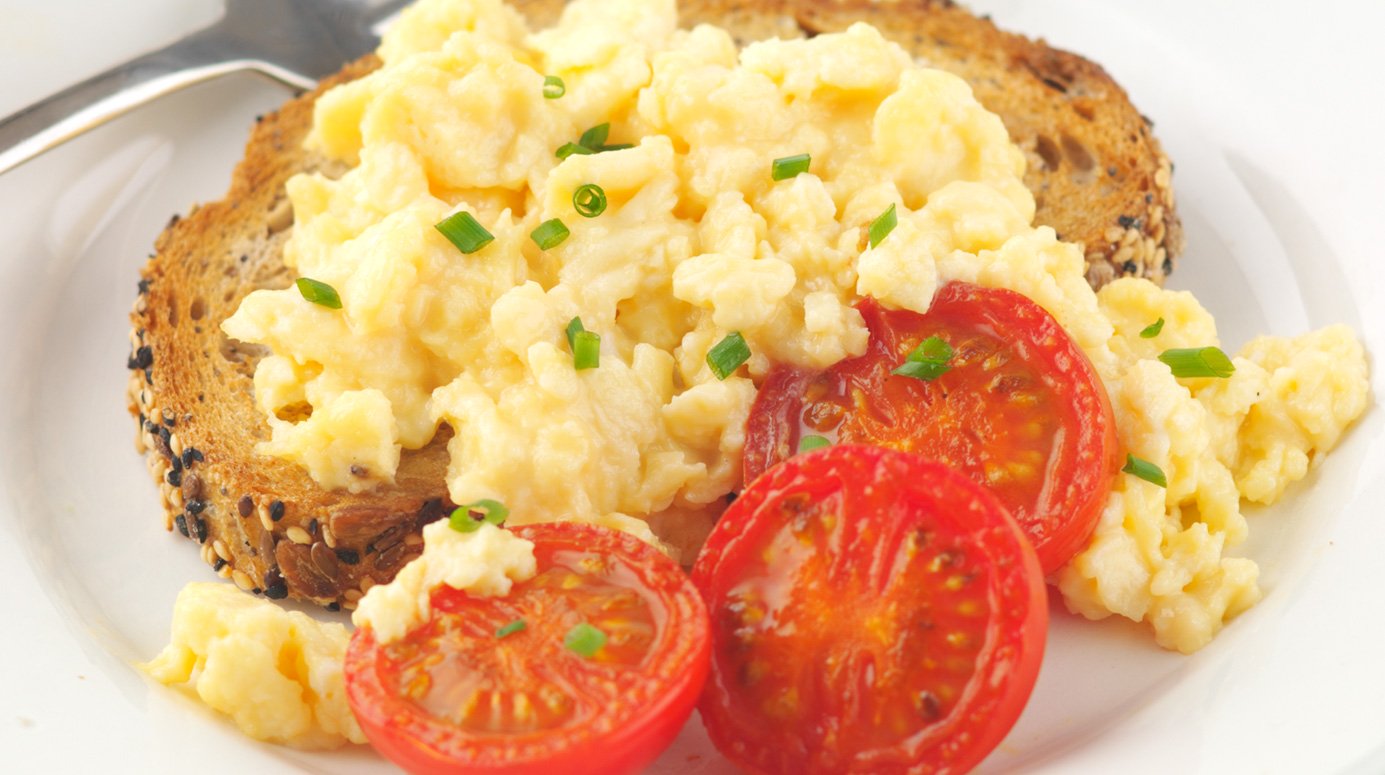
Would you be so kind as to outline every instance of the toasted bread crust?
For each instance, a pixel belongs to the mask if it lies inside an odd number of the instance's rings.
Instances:
[[[280,256],[293,222],[283,184],[298,172],[340,173],[328,161],[303,149],[316,97],[335,84],[358,78],[379,65],[369,56],[257,122],[225,197],[174,220],[156,242],[156,253],[143,269],[139,295],[132,313],[129,408],[139,421],[137,444],[160,490],[166,525],[200,544],[203,560],[247,591],[352,609],[366,588],[388,580],[421,550],[420,528],[451,511],[444,480],[448,462],[445,427],[426,449],[404,453],[394,485],[359,494],[321,488],[293,463],[256,454],[255,447],[270,432],[253,399],[253,372],[262,352],[225,336],[219,327],[253,289],[286,287],[292,279]],[[801,35],[843,29],[854,21],[869,20],[926,62],[968,78],[982,103],[1000,115],[1031,161],[1025,180],[1038,199],[1038,222],[1054,225],[1064,239],[1084,243],[1094,287],[1124,273],[1163,280],[1182,240],[1168,183],[1169,163],[1125,93],[1094,63],[1002,31],[943,0],[683,0],[684,23],[716,22],[744,40]],[[526,0],[514,3],[538,26],[556,19],[563,0]]]

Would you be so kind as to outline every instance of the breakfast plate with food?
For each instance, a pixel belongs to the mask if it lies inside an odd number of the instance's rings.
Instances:
[[[943,0],[418,0],[385,26],[379,47],[303,93],[239,73],[158,99],[0,176],[5,361],[0,566],[14,632],[3,643],[0,741],[17,772],[103,766],[123,771],[520,772],[1374,772],[1385,769],[1385,627],[1369,606],[1384,583],[1385,442],[1375,355],[1385,350],[1385,296],[1373,234],[1385,113],[1331,74],[1385,66],[1359,10],[1342,1],[1313,11],[1347,40],[1303,40],[1294,18],[1264,13],[1251,36],[1240,16],[1186,1],[1156,8],[1067,0],[954,5]],[[216,18],[217,4],[144,0],[123,6],[22,4],[1,61],[0,115]],[[1256,47],[1281,37],[1298,51],[1291,65]]]

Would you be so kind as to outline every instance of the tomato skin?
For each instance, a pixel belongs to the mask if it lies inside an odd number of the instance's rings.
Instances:
[[[993,495],[943,464],[874,445],[839,445],[796,456],[759,477],[741,494],[714,529],[694,567],[693,579],[705,598],[713,624],[712,671],[698,709],[716,748],[746,771],[764,773],[904,773],[963,772],[979,763],[1006,735],[1022,711],[1037,678],[1046,639],[1047,597],[1038,559],[1022,531]],[[948,666],[947,646],[954,634],[974,649],[974,668],[963,689],[947,694],[952,667],[928,667],[929,659]],[[780,714],[785,696],[804,698],[809,707],[797,716]],[[915,723],[891,734],[889,722],[902,718]],[[935,715],[898,713],[919,707]],[[980,621],[973,607],[979,603],[987,615]],[[867,672],[841,668],[868,664]],[[772,591],[758,599],[755,590]]]
[[[996,493],[1033,540],[1045,573],[1053,573],[1085,546],[1096,526],[1121,463],[1112,410],[1104,386],[1086,357],[1053,317],[1030,299],[1012,291],[952,282],[939,289],[927,314],[885,309],[872,298],[857,305],[871,332],[867,352],[818,373],[779,366],[765,378],[748,419],[743,471],[747,482],[796,452],[802,433],[822,434],[843,442],[875,444],[914,452],[946,462]],[[939,336],[957,348],[952,370],[932,382],[891,374],[917,342],[931,336]],[[1018,429],[1042,426],[1028,439]]]
[[[637,670],[613,678],[621,691],[641,700],[614,701],[602,728],[593,730],[591,724],[539,733],[473,734],[432,716],[391,690],[388,664],[369,627],[357,628],[348,647],[345,663],[346,687],[353,711],[373,748],[406,771],[419,774],[504,773],[508,775],[552,775],[556,773],[637,773],[654,761],[679,733],[695,705],[709,670],[710,637],[705,605],[682,569],[653,547],[635,537],[609,529],[573,523],[554,523],[513,528],[513,533],[535,543],[540,573],[545,570],[545,560],[561,550],[593,552],[616,558],[637,575],[642,589],[655,601],[663,622],[658,644]],[[563,674],[563,681],[580,682],[585,672],[558,664],[551,668]],[[523,598],[525,582],[520,582],[505,599]],[[537,623],[528,620],[528,630],[510,638],[533,634]],[[582,659],[559,648],[560,658]],[[443,593],[466,599],[465,594],[448,589]],[[435,590],[435,610],[441,604]]]

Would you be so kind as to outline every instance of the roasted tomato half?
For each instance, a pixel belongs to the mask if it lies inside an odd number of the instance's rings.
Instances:
[[[534,542],[538,574],[502,597],[476,598],[445,586],[432,594],[432,619],[396,642],[379,645],[368,626],[355,631],[346,658],[347,690],[351,706],[370,742],[385,756],[412,773],[631,773],[649,764],[673,740],[693,709],[708,672],[709,636],[705,606],[687,576],[675,563],[641,540],[613,530],[572,522],[515,527],[513,533]]]
[[[881,447],[842,445],[796,456],[755,480],[720,519],[694,566],[693,577],[707,603],[712,622],[713,666],[699,709],[713,742],[722,753],[748,771],[766,773],[881,773],[961,772],[981,761],[1008,732],[1027,701],[1039,669],[1047,627],[1046,591],[1034,550],[1001,503],[985,489],[940,463]]]
[[[1051,315],[1021,293],[954,282],[940,288],[927,314],[886,310],[871,298],[858,305],[871,334],[867,352],[818,373],[779,367],[768,376],[755,401],[748,424],[744,467],[746,482],[796,453],[804,436],[816,436],[831,442],[874,444],[913,452],[945,462],[991,490],[1012,513],[1036,547],[1045,574],[1055,571],[1085,545],[1096,525],[1119,465],[1114,421],[1105,388],[1087,358]],[[895,373],[924,342],[935,337],[947,345],[944,373],[929,379]]]

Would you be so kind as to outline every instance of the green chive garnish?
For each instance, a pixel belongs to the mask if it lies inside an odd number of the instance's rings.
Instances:
[[[575,347],[575,338],[576,334],[585,330],[585,329],[579,317],[574,317],[569,323],[565,330],[568,343],[571,348]]]
[[[910,377],[926,381],[933,381],[952,369],[948,362],[953,356],[953,349],[947,342],[936,336],[931,336],[920,344],[892,374]]]
[[[1156,465],[1127,453],[1127,461],[1122,471],[1163,488],[1167,488],[1167,481],[1164,472]]]
[[[586,130],[581,136],[578,143],[585,148],[595,151],[601,150],[604,146],[609,135],[610,123],[604,123]]]
[[[551,75],[545,76],[543,87],[543,96],[547,99],[554,99],[561,98],[565,93],[565,84],[562,78]]]
[[[809,154],[805,153],[776,159],[772,163],[772,178],[776,181],[792,178],[809,170],[811,159]]]
[[[1164,318],[1160,317],[1157,321],[1142,329],[1139,335],[1141,338],[1150,339],[1156,337],[1161,331],[1165,322]]]
[[[892,204],[888,209],[872,222],[869,228],[869,243],[871,248],[875,247],[889,235],[897,225],[897,216],[896,205]]]
[[[342,309],[342,304],[340,298],[336,290],[328,284],[305,277],[299,277],[295,283],[303,298],[309,302],[333,309]]]
[[[496,630],[495,635],[496,639],[502,639],[512,634],[523,631],[528,627],[524,620],[520,619],[509,622]]]
[[[467,533],[476,531],[483,522],[498,526],[503,524],[509,513],[508,508],[498,501],[490,499],[482,499],[470,504],[460,506],[451,513],[449,520],[450,527],[458,532]]]
[[[1169,366],[1174,376],[1181,378],[1214,377],[1225,378],[1231,376],[1235,370],[1234,365],[1226,354],[1218,348],[1211,346],[1199,348],[1169,349],[1158,356],[1159,360]]]
[[[548,250],[557,246],[567,239],[571,232],[560,219],[555,218],[544,222],[531,232],[530,237],[541,250]]]
[[[751,352],[743,336],[738,332],[732,332],[708,351],[706,360],[711,370],[718,380],[724,380],[749,359]]]
[[[564,647],[585,658],[591,658],[604,647],[608,639],[606,634],[599,629],[587,623],[583,622],[571,628],[564,637]]]
[[[435,228],[441,233],[464,254],[472,254],[483,248],[494,240],[494,236],[489,232],[469,212],[461,211],[436,224]]]
[[[574,193],[572,202],[579,215],[589,218],[597,217],[604,212],[607,206],[607,198],[603,189],[598,185],[589,183],[581,186]]]
[[[801,438],[798,447],[798,452],[803,453],[825,447],[831,446],[831,441],[824,436],[816,435],[806,435]]]
[[[574,154],[581,155],[589,155],[597,152],[577,144],[569,142],[559,147],[556,152],[557,159],[565,159]]]
[[[582,370],[599,367],[600,345],[600,338],[599,334],[585,330],[576,332],[571,336],[575,370]]]

